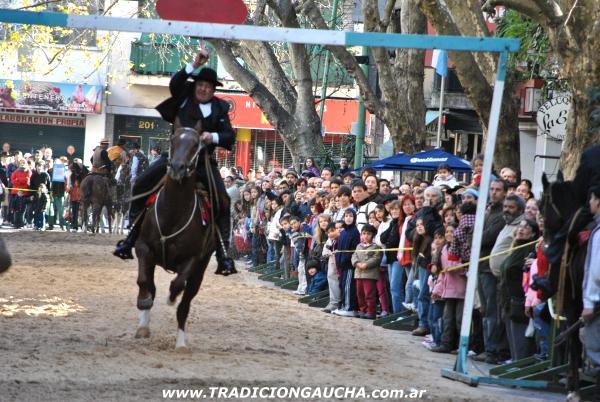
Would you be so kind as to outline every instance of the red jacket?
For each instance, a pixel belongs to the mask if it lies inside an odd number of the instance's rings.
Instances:
[[[22,169],[20,168],[13,172],[11,176],[11,180],[12,188],[21,189],[29,189],[30,183],[31,171],[27,169]],[[12,195],[17,195],[18,191],[13,189],[11,192]]]

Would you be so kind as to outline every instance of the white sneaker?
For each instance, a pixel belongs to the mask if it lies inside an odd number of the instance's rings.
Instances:
[[[302,292],[302,291],[297,290],[293,292],[293,294],[298,295],[306,295],[306,292]]]
[[[417,310],[415,305],[413,304],[415,303],[402,303],[403,306],[407,309],[411,311],[416,312]]]
[[[337,315],[345,317],[356,317],[358,316],[357,312],[353,311],[339,310],[338,309],[336,315]]]

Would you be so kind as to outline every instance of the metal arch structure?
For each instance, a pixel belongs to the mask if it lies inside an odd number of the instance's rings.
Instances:
[[[339,31],[221,24],[163,20],[124,18],[93,15],[78,15],[48,12],[37,12],[8,9],[0,9],[0,22],[5,23],[62,27],[146,33],[169,34],[228,40],[244,40],[339,46],[354,46],[425,49],[443,49],[452,51],[488,52],[499,53],[499,58],[488,126],[488,135],[486,144],[482,179],[480,185],[480,199],[488,200],[491,171],[504,88],[509,53],[518,52],[520,42],[516,39],[415,35],[363,32],[363,33]],[[545,381],[514,381],[509,384],[505,381],[490,377],[468,377],[467,366],[467,357],[473,305],[476,287],[485,209],[485,203],[478,203],[475,224],[460,337],[459,351],[454,369],[442,369],[442,375],[475,385],[480,382],[537,387],[545,387]]]

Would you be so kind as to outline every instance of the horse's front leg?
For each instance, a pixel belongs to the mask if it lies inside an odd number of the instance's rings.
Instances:
[[[110,204],[106,206],[107,210],[107,214],[108,224],[109,234],[112,234],[112,222],[113,212],[112,205]]]
[[[198,262],[197,258],[191,258],[186,262],[182,264],[177,270],[177,275],[171,282],[169,290],[169,297],[166,304],[173,305],[180,294],[185,288],[187,282]]]
[[[135,337],[139,338],[143,337],[146,338],[150,336],[149,321],[150,323],[150,310],[152,307],[156,292],[156,288],[154,282],[154,273],[155,267],[154,256],[145,243],[140,243],[136,245],[136,254],[138,258],[138,277],[137,282],[139,289],[137,300],[137,307],[139,311],[139,322]]]
[[[177,313],[178,329],[176,339],[176,350],[187,350],[187,347],[185,333],[185,326],[189,311],[191,302],[198,292],[203,279],[204,273],[210,259],[210,255],[200,261],[195,263],[192,268],[187,279],[184,292],[181,301],[178,306]]]
[[[84,233],[87,233],[90,228],[89,225],[89,214],[88,216],[90,206],[89,202],[84,202],[83,205],[83,214],[82,225]]]

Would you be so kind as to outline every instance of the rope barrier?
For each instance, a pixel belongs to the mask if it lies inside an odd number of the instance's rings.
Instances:
[[[392,248],[372,250],[335,250],[334,253],[346,253],[365,252],[377,252],[398,251],[408,251],[413,250],[412,246],[407,248]]]
[[[538,239],[524,244],[509,248],[509,249],[496,253],[483,257],[478,260],[480,262],[485,261],[493,257],[494,257],[509,253],[515,250],[529,246],[538,242]],[[367,252],[376,252],[399,251],[409,251],[413,249],[411,246],[407,248],[395,248],[372,250],[335,250],[334,253],[344,253]],[[469,266],[469,261],[446,269],[440,272],[449,272],[457,270],[462,269]]]
[[[494,257],[509,253],[515,250],[529,246],[538,242],[538,240],[535,240],[518,246],[512,247],[506,250],[483,257],[478,260],[480,262],[485,261],[493,257]],[[442,272],[449,272],[457,270],[462,269],[469,266],[470,260],[466,262],[456,266],[451,267],[441,271]]]

